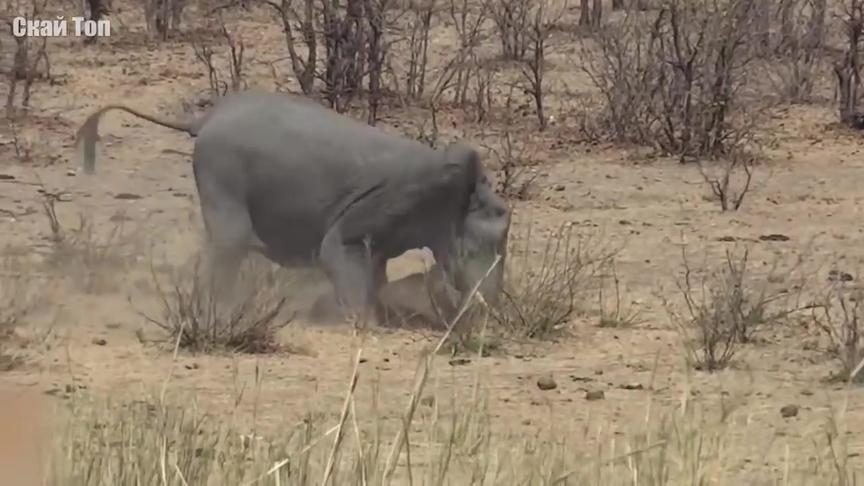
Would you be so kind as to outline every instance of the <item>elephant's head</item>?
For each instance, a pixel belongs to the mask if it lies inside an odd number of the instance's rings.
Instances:
[[[482,280],[479,291],[485,300],[491,304],[496,302],[503,288],[504,272],[508,236],[511,218],[511,211],[504,200],[496,194],[483,168],[475,151],[467,148],[473,170],[469,171],[472,179],[468,185],[471,195],[461,235],[456,241],[451,269],[456,287],[464,299],[478,282]],[[490,271],[497,254],[501,257],[495,267]],[[488,271],[489,275],[483,280]],[[449,150],[455,150],[452,146]]]

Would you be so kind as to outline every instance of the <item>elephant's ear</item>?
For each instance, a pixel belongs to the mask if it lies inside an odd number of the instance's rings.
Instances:
[[[463,169],[462,173],[466,176],[466,181],[477,181],[479,177],[485,177],[479,154],[473,147],[463,142],[453,142],[444,150],[444,156],[448,163],[460,165]]]
[[[415,169],[394,171],[382,179],[375,177],[367,184],[361,184],[363,190],[344,211],[341,220],[345,240],[355,240],[365,234],[380,235],[390,234],[396,228],[412,226],[431,218],[441,224],[443,218],[464,217],[469,210],[470,200],[474,193],[480,160],[476,151],[464,144],[452,144],[443,151],[438,151],[432,156],[438,159]]]

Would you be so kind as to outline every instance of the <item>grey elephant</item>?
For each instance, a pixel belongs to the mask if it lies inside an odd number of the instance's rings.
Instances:
[[[101,115],[116,108],[194,137],[193,170],[206,230],[210,263],[222,282],[229,282],[248,251],[257,251],[283,266],[319,263],[333,286],[337,300],[347,312],[364,314],[378,304],[378,291],[386,281],[386,261],[410,249],[427,247],[433,253],[437,266],[463,299],[476,285],[484,299],[494,302],[501,293],[511,210],[492,188],[476,150],[459,142],[438,150],[351,119],[307,99],[293,95],[250,90],[231,94],[217,100],[205,115],[188,123],[163,120],[122,105],[109,105],[92,113],[77,132],[77,142],[83,142],[85,174],[95,173],[95,147]]]

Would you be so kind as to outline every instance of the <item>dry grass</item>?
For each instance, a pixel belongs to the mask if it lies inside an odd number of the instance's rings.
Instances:
[[[592,423],[576,436],[553,427],[533,437],[516,437],[495,424],[480,379],[467,396],[427,398],[426,384],[434,369],[434,353],[423,358],[401,420],[387,422],[375,414],[359,416],[354,394],[359,382],[357,367],[362,352],[358,352],[341,413],[335,420],[311,413],[300,422],[260,431],[254,418],[235,411],[228,420],[210,415],[196,407],[194,397],[180,391],[173,399],[157,398],[116,403],[74,398],[68,404],[61,432],[55,435],[54,452],[47,473],[48,484],[83,486],[130,484],[191,485],[358,485],[379,484],[526,485],[555,484],[602,485],[658,485],[725,484],[748,476],[739,469],[748,459],[732,454],[749,435],[736,433],[748,411],[734,398],[721,402],[719,409],[691,400],[689,386],[682,394],[679,406],[664,412],[648,400],[644,423],[621,434],[609,434],[602,423]],[[825,417],[825,424],[812,434],[813,451],[800,458],[787,454],[785,462],[776,464],[769,483],[783,485],[854,485],[857,472],[848,465],[844,419],[845,407]],[[803,458],[807,467],[795,466]],[[261,382],[256,376],[256,388],[260,390]]]
[[[182,269],[172,272],[167,288],[151,265],[152,279],[162,307],[162,316],[155,317],[139,312],[148,321],[163,330],[172,343],[182,349],[198,352],[226,351],[256,353],[274,352],[280,349],[278,333],[292,322],[293,316],[285,317],[282,311],[287,300],[285,292],[296,286],[297,282],[287,282],[281,278],[281,272],[273,265],[264,265],[259,260],[251,259],[246,261],[238,277],[235,297],[225,302],[217,301],[214,291],[213,281],[209,279],[200,256],[196,256],[193,260],[191,269]]]
[[[129,269],[133,263],[134,243],[140,241],[139,235],[125,233],[123,223],[114,223],[107,235],[97,231],[92,221],[80,213],[77,226],[64,225],[57,214],[56,205],[59,195],[46,193],[43,198],[43,211],[49,227],[49,239],[52,244],[51,252],[47,257],[45,262],[50,270],[74,281],[76,289],[88,293],[100,292],[116,287],[116,276]]]
[[[813,322],[828,342],[828,353],[837,363],[839,368],[835,378],[845,381],[857,375],[860,381],[861,375],[854,372],[864,361],[864,345],[862,339],[861,319],[864,318],[864,309],[862,305],[864,294],[859,284],[854,283],[854,277],[850,274],[833,270],[829,275],[829,285],[812,307]]]
[[[540,248],[536,248],[530,225],[522,237],[522,246],[512,245],[507,263],[504,295],[499,304],[492,309],[492,318],[503,330],[518,336],[541,339],[550,337],[560,332],[580,310],[579,303],[584,294],[593,288],[600,267],[611,259],[615,253],[593,236],[579,233],[570,225],[564,225],[547,238]],[[539,260],[534,260],[539,253]]]
[[[0,371],[7,371],[17,367],[24,362],[24,357],[18,352],[17,339],[15,333],[16,328],[21,325],[28,314],[32,312],[35,306],[41,303],[37,283],[19,261],[10,257],[3,257],[0,264]]]
[[[749,248],[742,251],[726,250],[724,261],[717,267],[702,271],[693,268],[686,255],[686,249],[682,246],[683,276],[677,280],[677,287],[683,301],[685,311],[681,312],[664,297],[660,297],[673,323],[683,338],[688,361],[696,369],[712,372],[725,368],[734,357],[741,345],[752,342],[760,330],[766,325],[778,322],[802,308],[790,304],[790,298],[800,294],[802,284],[793,284],[793,288],[779,287],[775,283],[787,282],[797,269],[797,265],[781,273],[777,262],[767,274],[756,274],[752,267]]]

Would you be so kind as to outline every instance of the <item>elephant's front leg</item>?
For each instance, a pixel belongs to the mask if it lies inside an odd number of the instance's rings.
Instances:
[[[336,299],[346,315],[364,322],[368,319],[370,311],[376,300],[376,269],[365,245],[347,243],[343,242],[338,227],[327,233],[322,242],[320,254],[321,265],[334,287]]]

